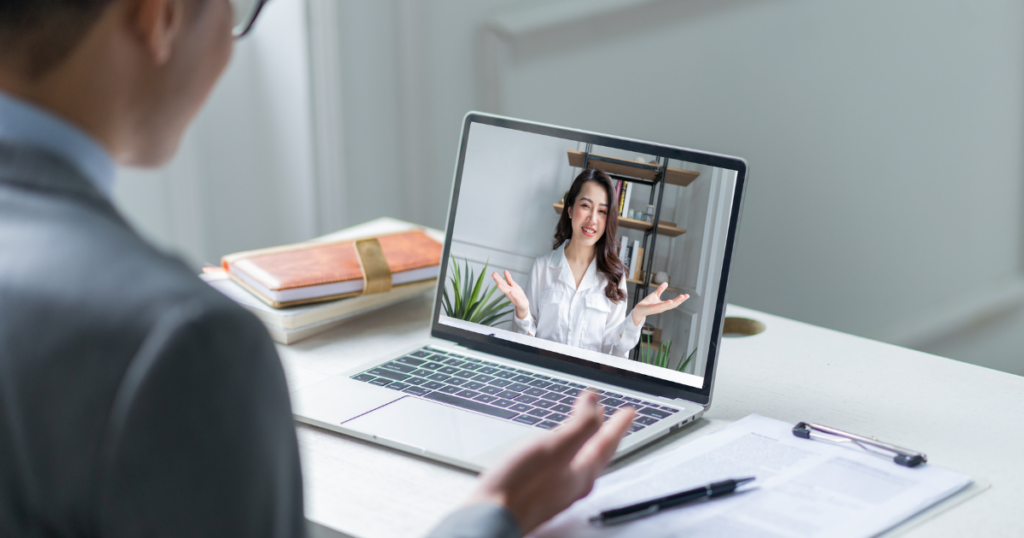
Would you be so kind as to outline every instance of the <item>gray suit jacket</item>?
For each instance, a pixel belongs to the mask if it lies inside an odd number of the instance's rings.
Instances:
[[[287,387],[275,348],[257,319],[201,282],[184,264],[155,250],[135,233],[90,182],[63,160],[43,151],[0,143],[0,537],[70,536],[295,537],[304,535],[301,471]],[[477,506],[452,515],[433,535],[439,538],[461,536],[519,536],[514,522],[503,509]]]

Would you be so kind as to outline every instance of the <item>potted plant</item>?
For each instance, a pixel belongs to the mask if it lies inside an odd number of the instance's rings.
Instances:
[[[500,318],[512,312],[511,304],[502,293],[491,299],[498,287],[490,286],[484,287],[484,282],[487,275],[488,261],[480,275],[476,278],[469,266],[468,260],[464,260],[464,267],[462,271],[453,255],[452,258],[452,274],[450,280],[454,298],[450,298],[447,286],[443,291],[442,301],[446,316],[484,325],[492,326],[498,324]]]

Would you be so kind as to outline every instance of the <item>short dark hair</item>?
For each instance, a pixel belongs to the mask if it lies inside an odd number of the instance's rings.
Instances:
[[[5,67],[11,66],[30,78],[38,78],[62,62],[72,51],[98,19],[103,12],[115,0],[0,0],[0,60]]]

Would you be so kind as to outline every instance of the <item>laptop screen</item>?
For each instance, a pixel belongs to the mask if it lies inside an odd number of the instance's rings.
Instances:
[[[433,335],[490,353],[672,397],[709,398],[725,305],[725,284],[739,214],[745,163],[740,159],[481,114],[466,117],[450,209],[445,250],[434,313]]]

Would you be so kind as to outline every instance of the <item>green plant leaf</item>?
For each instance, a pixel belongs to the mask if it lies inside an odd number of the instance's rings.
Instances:
[[[486,305],[480,308],[475,312],[473,317],[470,321],[479,323],[484,319],[488,318],[496,311],[511,305],[511,304],[502,293],[496,297]],[[493,292],[496,288],[492,288]]]
[[[688,358],[684,361],[677,367],[677,371],[683,372],[695,355],[697,351],[696,347],[691,353]]]
[[[453,255],[452,257],[453,275],[451,279],[453,289],[454,301],[453,310],[451,317],[458,318],[461,305],[461,297],[460,293],[461,287],[461,276],[458,264]]]
[[[501,318],[514,311],[514,309],[509,309],[502,311],[498,312],[486,318],[479,323],[490,326],[493,322]],[[510,321],[509,319],[505,321]]]
[[[467,303],[469,306],[465,319],[470,320],[473,316],[473,312],[481,305],[482,301],[478,301],[483,285],[489,263],[488,259],[479,277],[476,280],[469,299]]]
[[[452,310],[447,288],[446,287],[443,291],[442,301],[445,313],[447,316],[452,317]]]

